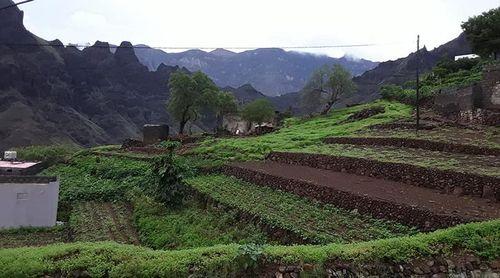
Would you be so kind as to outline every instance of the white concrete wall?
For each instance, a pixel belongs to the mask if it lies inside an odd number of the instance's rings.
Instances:
[[[0,183],[0,229],[10,228],[31,227],[51,227],[56,224],[59,189],[59,182],[55,181],[47,184],[21,183]]]

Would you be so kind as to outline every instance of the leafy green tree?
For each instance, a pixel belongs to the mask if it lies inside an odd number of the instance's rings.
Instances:
[[[302,97],[303,106],[314,112],[318,110],[322,106],[321,114],[326,115],[331,109],[334,104],[343,96],[351,94],[356,90],[356,86],[352,80],[351,74],[340,65],[335,65],[331,67],[325,65],[315,71],[303,90]]]
[[[188,122],[197,120],[199,117],[201,107],[206,104],[206,96],[211,94],[215,91],[219,91],[217,87],[211,79],[203,73],[199,71],[191,75],[180,71],[171,74],[169,83],[171,95],[170,99],[167,105],[167,109],[174,119],[179,122],[179,134],[183,134],[185,127]]]
[[[275,114],[275,110],[273,106],[269,100],[262,98],[254,101],[246,105],[242,110],[241,114],[243,119],[251,123],[256,123],[260,125],[265,122],[272,120]]]
[[[496,60],[500,51],[500,7],[484,13],[478,16],[472,17],[467,21],[462,24],[462,28],[464,31],[475,52],[484,57],[489,57],[492,53]]]
[[[236,113],[238,111],[238,107],[237,102],[233,94],[229,92],[217,91],[211,91],[206,94],[205,99],[207,103],[211,110],[215,113],[217,125],[217,131],[222,129],[223,120],[225,116],[232,113]]]

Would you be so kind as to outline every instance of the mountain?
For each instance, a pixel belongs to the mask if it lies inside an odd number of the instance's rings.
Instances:
[[[380,97],[379,91],[381,86],[385,84],[394,84],[401,85],[406,82],[415,79],[416,74],[417,56],[415,51],[406,57],[381,63],[373,69],[366,72],[360,76],[354,77],[354,81],[358,87],[358,92],[352,96],[342,101],[343,104],[368,102]],[[472,53],[470,45],[466,39],[465,34],[462,34],[453,40],[430,51],[424,47],[420,52],[420,69],[422,73],[429,72],[442,58],[449,58],[453,59],[455,56],[468,54]]]
[[[359,75],[375,67],[377,63],[361,59],[357,60],[348,57],[334,58],[326,56],[295,52],[276,48],[257,49],[237,53],[222,49],[207,52],[200,50],[190,50],[179,53],[169,53],[143,45],[138,45],[135,51],[140,61],[151,70],[155,70],[161,63],[168,65],[177,65],[186,68],[191,71],[201,70],[211,77],[218,86],[223,87],[229,86],[235,88],[246,84],[250,84],[259,91],[268,96],[276,96],[298,91],[302,89],[314,70],[323,65],[341,64],[355,75]]]
[[[23,26],[23,12],[16,8],[1,11],[0,25],[0,150],[12,147],[39,144],[65,143],[89,146],[99,144],[119,143],[126,138],[140,136],[143,123],[171,123],[170,118],[165,109],[165,103],[168,98],[168,80],[171,73],[180,68],[162,65],[154,72],[150,72],[147,67],[140,63],[129,43],[124,41],[113,54],[110,50],[109,43],[97,42],[92,46],[81,51],[73,47],[64,47],[60,41],[48,42],[33,35]],[[12,4],[12,0],[0,0],[0,7]]]

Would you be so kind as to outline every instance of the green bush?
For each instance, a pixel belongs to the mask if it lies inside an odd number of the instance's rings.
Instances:
[[[181,165],[177,164],[173,154],[170,153],[154,159],[152,167],[152,171],[149,180],[144,185],[146,192],[156,200],[165,204],[170,207],[175,207],[181,205],[187,194],[187,189],[182,181],[183,175],[185,169]]]

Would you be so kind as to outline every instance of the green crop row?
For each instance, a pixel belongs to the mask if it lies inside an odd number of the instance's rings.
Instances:
[[[212,175],[210,176],[202,176],[186,179],[187,183],[201,193],[225,205],[236,208],[246,213],[257,216],[268,224],[290,231],[302,237],[303,239],[319,243],[341,243],[370,240],[412,234],[415,230],[395,222],[375,219],[369,216],[336,208],[332,206],[322,204],[285,192],[277,191],[267,187],[262,187],[244,182],[237,179],[220,175]]]
[[[332,244],[320,246],[273,246],[253,247],[234,245],[224,245],[175,251],[156,251],[146,248],[114,243],[83,243],[61,244],[36,248],[0,249],[0,277],[39,277],[48,275],[65,277],[71,275],[84,274],[94,277],[203,277],[210,276],[223,277],[245,272],[245,266],[258,265],[263,266],[281,264],[312,264],[318,267],[333,261],[342,261],[355,264],[381,262],[406,262],[412,259],[426,258],[438,255],[446,255],[456,251],[477,255],[486,260],[495,260],[500,258],[500,220],[469,224],[427,234],[419,234],[414,236],[388,239],[346,245]]]

